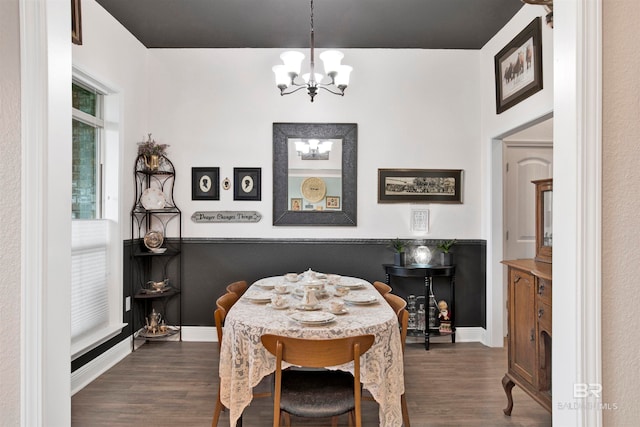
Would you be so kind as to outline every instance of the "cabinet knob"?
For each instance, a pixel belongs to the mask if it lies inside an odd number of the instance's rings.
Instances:
[[[544,309],[539,309],[538,312],[538,318],[541,318],[542,317],[544,313]]]
[[[530,340],[531,342],[535,341],[535,336],[533,328],[530,332]]]
[[[545,284],[540,284],[538,290],[538,294],[541,295],[543,294],[545,286],[543,285]]]
[[[512,282],[517,283],[520,281],[521,277],[519,275],[515,275],[514,280],[514,281]]]

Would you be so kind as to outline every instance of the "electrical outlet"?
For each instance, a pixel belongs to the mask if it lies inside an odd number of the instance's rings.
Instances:
[[[131,310],[131,297],[129,296],[128,295],[125,299],[125,311],[127,312]]]

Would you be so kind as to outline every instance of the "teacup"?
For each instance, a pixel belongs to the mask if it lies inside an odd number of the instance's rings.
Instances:
[[[291,282],[297,282],[299,279],[299,275],[296,273],[288,273],[284,275],[285,279]]]
[[[345,309],[345,305],[344,301],[340,300],[334,300],[330,302],[330,307],[331,311],[337,313],[341,312]]]
[[[339,283],[341,279],[341,276],[336,274],[329,274],[327,277],[330,283],[334,284],[334,285]]]
[[[282,295],[273,295],[271,298],[271,304],[275,307],[282,307],[286,305],[287,301],[286,297]]]
[[[340,297],[342,297],[348,294],[349,293],[349,289],[346,287],[339,287],[339,286],[335,288],[335,294]]]
[[[288,289],[288,288],[287,284],[283,283],[277,283],[274,285],[274,289],[276,293],[286,293]]]

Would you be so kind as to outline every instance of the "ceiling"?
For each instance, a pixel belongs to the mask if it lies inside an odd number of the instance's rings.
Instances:
[[[524,4],[520,0],[314,0],[315,45],[320,48],[410,48],[433,49],[479,49],[503,27]],[[148,48],[305,48],[309,46],[310,16],[310,4],[308,0],[96,0],[103,7]]]

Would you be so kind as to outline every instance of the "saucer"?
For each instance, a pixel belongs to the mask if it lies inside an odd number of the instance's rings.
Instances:
[[[321,308],[320,304],[312,305],[308,305],[298,304],[296,307],[296,309],[304,311],[316,311],[321,309]]]
[[[290,308],[288,303],[281,306],[276,306],[271,303],[268,303],[266,306],[275,310],[282,310]]]
[[[340,310],[336,311],[329,309],[329,312],[335,315],[343,315],[348,313],[350,311],[345,307]]]

